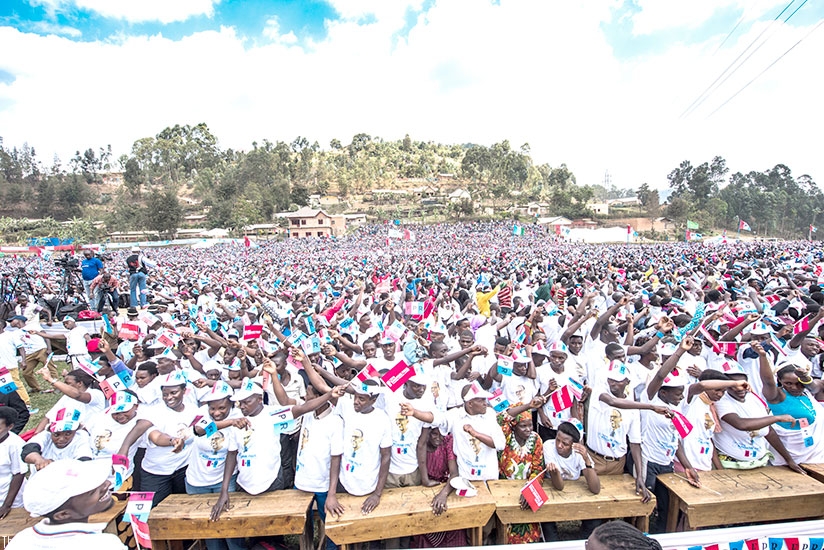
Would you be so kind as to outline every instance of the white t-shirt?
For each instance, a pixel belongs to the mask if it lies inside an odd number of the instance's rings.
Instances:
[[[246,417],[252,426],[242,430],[232,427],[232,432],[236,440],[236,445],[238,452],[238,474],[237,483],[246,492],[253,495],[263,493],[274,483],[281,469],[281,451],[280,438],[274,429],[275,421],[270,414],[281,407],[264,406],[262,411],[255,416]]]
[[[424,412],[434,412],[434,406],[425,394],[421,399],[408,399],[404,397],[402,387],[396,392],[383,394],[383,408],[392,422],[392,443],[391,460],[389,472],[393,474],[400,475],[412,473],[418,469],[417,452],[417,444],[423,428],[425,424],[412,416],[407,417],[400,414],[400,403],[408,403],[417,410]]]
[[[674,461],[680,438],[671,419],[650,410],[641,410],[640,414],[643,437],[641,444],[642,456],[645,462],[651,462],[661,465],[669,465]],[[681,413],[680,407],[666,404],[656,394],[651,400],[647,399],[647,393],[643,392],[643,401],[656,405],[666,407]]]
[[[191,485],[197,487],[205,487],[221,483],[223,479],[226,461],[229,452],[237,450],[237,440],[229,427],[219,430],[210,437],[195,435],[188,467],[186,471],[186,481]],[[228,419],[240,418],[243,414],[235,407],[229,414]],[[197,413],[207,419],[211,420],[208,411],[208,406],[203,406]]]
[[[43,519],[37,525],[25,529],[16,534],[7,546],[7,550],[128,550],[116,535],[102,532],[108,526],[104,523],[68,523],[57,525],[51,525],[49,519]]]
[[[539,393],[544,396],[549,390],[551,381],[555,380],[558,390],[569,383],[570,377],[566,368],[560,373],[556,373],[550,366],[546,363],[538,368]],[[544,426],[556,430],[561,422],[570,418],[571,414],[571,408],[556,412],[551,400],[548,400],[542,407],[544,413],[550,422],[550,426]],[[538,419],[539,424],[544,425],[540,415]],[[513,404],[516,402],[509,402]]]
[[[91,399],[89,403],[85,403],[67,396],[63,395],[51,409],[50,408],[46,415],[50,422],[56,421],[57,413],[64,408],[68,411],[76,410],[80,411],[81,415],[79,420],[82,426],[92,415],[102,412],[106,406],[106,401],[105,396],[102,391],[92,388],[90,388],[85,391],[90,395]]]
[[[736,400],[726,393],[716,404],[716,409],[723,431],[713,434],[713,440],[719,452],[741,461],[750,461],[762,458],[767,451],[765,437],[769,431],[768,426],[756,431],[748,432],[740,431],[724,421],[724,416],[733,413],[742,418],[760,418],[769,414],[764,404],[756,397],[748,392],[743,403]]]
[[[8,437],[2,442],[0,442],[0,494],[4,500],[8,494],[13,476],[17,474],[25,474],[28,470],[27,466],[23,461],[21,455],[22,447],[27,443],[15,433],[9,432]],[[25,487],[25,480],[12,504],[12,508],[19,508],[23,506],[23,494]]]
[[[503,396],[513,405],[517,403],[526,404],[530,402],[537,395],[539,383],[537,379],[532,379],[525,376],[519,376],[514,374],[510,376],[502,375],[500,385],[503,391]]]
[[[331,457],[343,454],[343,419],[335,413],[333,407],[329,406],[323,413],[316,417],[314,413],[307,414],[303,418],[301,433],[296,462],[295,485],[299,490],[310,492],[327,492],[329,487]]]
[[[36,334],[33,334],[24,329],[21,337],[26,354],[34,353],[47,348],[47,345],[44,338]]]
[[[76,431],[74,436],[67,446],[61,449],[56,447],[52,441],[51,433],[47,430],[34,435],[26,444],[40,444],[41,451],[40,453],[43,458],[52,460],[90,458],[91,454],[89,443],[89,435],[84,431],[80,430]]]
[[[170,475],[187,464],[192,450],[193,436],[191,424],[198,412],[196,408],[184,402],[182,411],[178,412],[165,406],[152,407],[146,414],[146,418],[154,424],[146,433],[142,444],[146,449],[142,465],[143,470],[156,475]],[[178,453],[173,453],[173,447],[158,447],[148,439],[148,435],[155,431],[159,431],[173,437],[180,438],[185,440],[184,448]]]
[[[337,408],[343,419],[343,452],[340,471],[340,481],[348,493],[357,496],[363,496],[371,493],[376,489],[380,465],[380,449],[392,447],[392,424],[385,411],[375,408],[369,413],[356,413],[353,408],[345,406]]]
[[[544,442],[543,449],[545,464],[554,463],[559,469],[563,480],[578,480],[586,465],[583,457],[579,454],[573,451],[568,458],[563,457],[558,454],[556,448],[555,439]]]
[[[446,413],[449,396],[449,384],[451,379],[452,367],[448,364],[444,364],[435,366],[432,359],[427,359],[420,362],[416,367],[419,373],[429,378],[429,383],[426,391],[424,397],[430,400],[435,409],[441,416]]]
[[[69,355],[88,355],[87,343],[85,338],[89,333],[83,326],[77,325],[66,333],[66,341],[67,351]]]
[[[616,409],[599,400],[599,396],[605,392],[603,388],[599,391],[594,391],[589,401],[588,414],[588,422],[586,438],[587,445],[590,449],[603,456],[610,456],[619,459],[627,454],[628,450],[627,437],[631,443],[642,443],[639,411],[634,409]]]
[[[493,409],[489,406],[483,415],[470,415],[466,412],[465,407],[461,406],[448,411],[446,418],[446,433],[451,433],[453,437],[453,451],[456,457],[460,476],[470,480],[491,480],[498,479],[498,461],[497,452],[503,450],[506,444],[505,437]],[[469,423],[477,432],[490,436],[496,448],[489,447],[466,432],[463,427]]]
[[[285,369],[289,372],[290,378],[289,383],[283,386],[286,393],[289,398],[294,399],[297,403],[301,403],[305,400],[306,394],[306,389],[304,379],[300,375],[297,369],[288,364]],[[279,403],[274,393],[272,384],[269,384],[266,391],[269,396],[268,402],[273,405],[277,405]],[[293,434],[297,432],[301,429],[302,417],[298,417],[295,421],[295,427],[282,433]]]
[[[693,397],[692,401],[683,407],[685,415],[694,428],[683,440],[684,453],[695,470],[704,471],[712,471],[713,439],[715,424],[710,409],[710,405],[699,396]]]
[[[109,458],[118,452],[124,440],[139,420],[137,415],[131,420],[125,424],[121,424],[114,420],[111,415],[101,412],[91,416],[83,426],[89,434],[89,446],[93,459],[104,458]],[[133,459],[140,442],[136,441],[128,450],[129,465],[124,478],[132,475],[134,466]]]
[[[10,370],[18,368],[18,360],[17,349],[25,347],[22,338],[23,332],[13,327],[7,327],[0,335],[0,367],[5,367]]]

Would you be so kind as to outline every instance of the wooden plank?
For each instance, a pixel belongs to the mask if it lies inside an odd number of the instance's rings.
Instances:
[[[378,507],[368,515],[361,514],[361,507],[366,498],[347,495],[338,495],[338,500],[346,509],[340,517],[327,516],[326,535],[338,545],[349,544],[435,532],[463,529],[480,528],[488,522],[495,510],[495,502],[483,482],[472,482],[478,490],[477,496],[469,498],[450,495],[447,500],[447,511],[438,517],[433,514],[431,502],[444,485],[429,488],[420,486],[385,490]],[[471,535],[477,538],[477,531]]]
[[[299,534],[303,532],[307,510],[315,495],[295,490],[284,490],[253,496],[240,492],[230,493],[230,506],[228,511],[223,513],[217,522],[210,521],[211,510],[219,494],[185,495],[171,495],[152,510],[148,523],[153,540],[192,540],[196,539]]]
[[[563,491],[558,491],[551,487],[551,482],[545,478],[542,486],[547,494],[547,502],[536,512],[520,509],[520,491],[524,485],[524,481],[497,480],[487,482],[497,506],[496,513],[502,524],[593,519],[603,519],[619,517],[638,517],[650,515],[655,505],[654,495],[649,503],[642,503],[640,497],[635,494],[635,479],[628,475],[614,475],[612,476],[600,476],[601,490],[597,495],[592,494],[587,487],[584,479],[566,482]]]
[[[16,508],[11,510],[7,516],[0,523],[0,549],[5,549],[6,544],[17,533],[40,522],[44,518],[40,517],[34,518],[22,508]],[[110,509],[98,514],[93,515],[89,519],[89,523],[104,523],[107,525],[105,532],[116,533],[116,526],[118,518],[123,512],[126,506],[126,502],[114,500],[114,504]]]
[[[744,523],[755,521],[770,521],[795,519],[818,516],[824,508],[824,485],[812,481],[810,477],[801,475],[785,467],[765,467],[752,470],[716,470],[700,473],[702,488],[691,487],[680,475],[668,474],[658,476],[658,482],[663,483],[670,491],[671,499],[687,517],[687,526],[691,529],[703,527]],[[675,530],[674,519],[672,513],[668,519],[668,530]]]
[[[801,464],[801,467],[813,478],[820,482],[824,483],[824,464]]]

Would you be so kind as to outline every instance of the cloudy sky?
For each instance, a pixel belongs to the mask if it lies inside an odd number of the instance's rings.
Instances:
[[[111,144],[116,156],[129,151],[134,140],[155,134],[168,125],[206,122],[225,148],[248,149],[254,140],[290,141],[300,134],[327,147],[333,137],[347,144],[356,132],[395,140],[407,133],[417,140],[490,144],[507,138],[514,148],[528,142],[535,162],[566,163],[584,184],[602,183],[606,169],[617,187],[666,186],[666,174],[686,158],[698,163],[721,154],[733,171],[763,170],[781,162],[824,183],[824,156],[821,151],[824,32],[824,2],[752,0],[589,0],[582,2],[540,0],[2,0],[0,8],[0,131],[7,147],[28,142],[49,165],[55,153],[66,161],[77,149]]]

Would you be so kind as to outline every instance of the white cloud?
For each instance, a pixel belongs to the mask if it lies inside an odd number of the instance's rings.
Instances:
[[[68,26],[50,23],[45,21],[37,21],[32,28],[37,32],[43,34],[52,34],[74,38],[78,38],[82,36],[82,32],[78,29]]]
[[[762,16],[773,7],[786,5],[786,0],[692,0],[688,2],[679,1],[637,0],[635,3],[641,10],[632,17],[634,35],[643,35],[665,30],[680,28],[695,28],[709,20],[713,15],[722,11],[732,9],[739,10],[742,14],[743,21],[749,21]],[[781,9],[777,9],[773,17],[779,13]]]
[[[284,44],[295,44],[298,40],[297,36],[291,31],[285,34],[281,34],[279,20],[276,16],[273,16],[268,19],[265,24],[262,33],[263,35],[271,40]]]
[[[818,96],[824,79],[816,70],[824,43],[824,29],[819,30],[713,117],[705,116],[793,44],[807,29],[778,26],[776,35],[690,117],[678,119],[681,112],[733,58],[713,54],[718,42],[675,46],[627,62],[616,59],[600,27],[611,18],[612,0],[602,0],[585,4],[503,0],[498,4],[441,0],[419,18],[407,35],[398,37],[407,10],[381,9],[381,2],[359,10],[338,2],[338,8],[347,12],[347,19],[327,23],[328,37],[298,48],[273,20],[267,27],[269,41],[252,45],[230,28],[198,33],[175,42],[160,36],[124,37],[118,41],[76,42],[55,36],[38,36],[0,27],[0,50],[19,52],[3,59],[2,68],[17,77],[11,84],[0,84],[0,122],[6,145],[30,142],[46,160],[56,151],[65,160],[78,149],[111,143],[117,155],[129,151],[134,141],[174,124],[206,122],[225,147],[249,149],[253,140],[291,140],[300,134],[326,147],[332,137],[346,142],[359,131],[395,140],[408,133],[415,139],[489,144],[507,138],[515,148],[528,141],[535,162],[566,163],[584,184],[600,183],[607,168],[616,186],[636,188],[645,181],[656,187],[666,186],[666,174],[686,158],[698,163],[722,155],[734,171],[762,170],[782,162],[798,174],[809,173],[824,182],[824,162],[816,149],[824,119]],[[763,27],[761,22],[729,41],[729,52],[739,52]],[[77,69],[77,59],[94,60],[95,77]],[[368,13],[375,15],[370,24],[357,24]]]
[[[93,11],[104,17],[119,19],[134,23],[156,21],[164,24],[179,21],[184,21],[194,16],[205,15],[211,17],[214,11],[214,6],[221,0],[28,0],[34,5],[42,5],[51,14],[76,6],[78,8]]]

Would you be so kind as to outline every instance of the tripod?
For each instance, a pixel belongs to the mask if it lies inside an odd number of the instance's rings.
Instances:
[[[61,276],[60,287],[60,291],[54,309],[54,317],[65,316],[65,312],[62,311],[68,306],[72,309],[77,309],[79,305],[83,307],[78,309],[88,309],[88,305],[85,297],[83,284],[78,275],[77,271],[68,267],[63,267]]]
[[[14,302],[19,293],[26,293],[32,301],[35,301],[34,290],[34,286],[29,278],[25,267],[19,267],[15,276],[10,273],[3,273],[0,285],[0,296],[2,296],[2,303],[0,303],[0,319],[6,320],[14,311]]]

